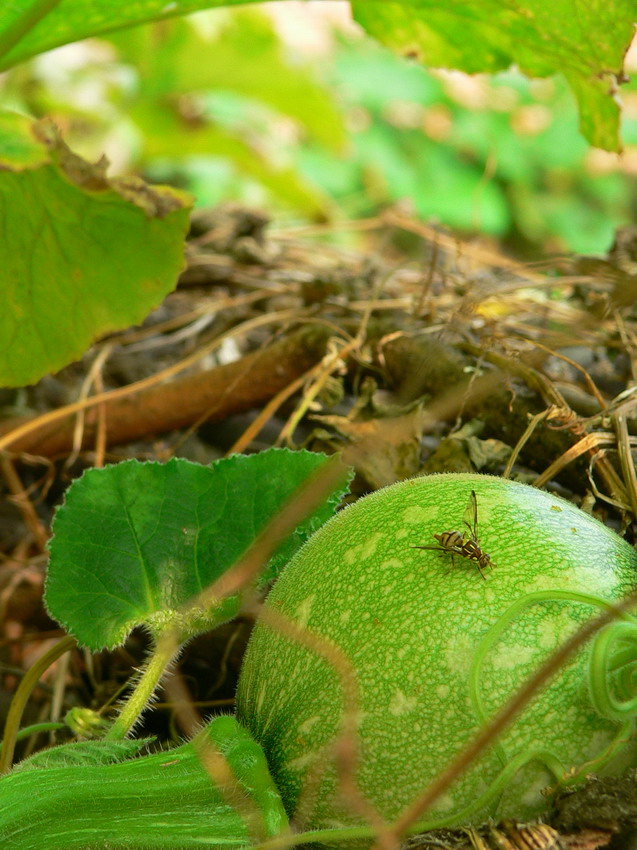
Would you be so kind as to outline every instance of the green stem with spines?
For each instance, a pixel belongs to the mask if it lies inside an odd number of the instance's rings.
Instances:
[[[160,682],[171,662],[175,660],[181,649],[181,644],[170,638],[169,633],[158,638],[148,660],[146,665],[134,686],[133,691],[123,704],[119,714],[113,724],[104,737],[108,741],[126,737],[138,721],[144,711],[151,704],[152,698]]]
[[[270,775],[262,749],[232,717],[216,717],[193,740],[174,749],[137,758],[132,752],[112,763],[62,763],[55,766],[25,762],[0,781],[0,835],[4,846],[17,850],[84,850],[88,847],[116,847],[122,850],[193,850],[205,847],[225,847],[229,850],[242,850],[270,837],[286,834],[287,820],[282,801]],[[206,758],[212,753],[220,753],[224,769],[215,770]],[[86,748],[105,749],[103,741],[85,743]]]

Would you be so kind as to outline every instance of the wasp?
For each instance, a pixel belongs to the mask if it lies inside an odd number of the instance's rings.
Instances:
[[[421,545],[412,547],[419,549],[445,552],[451,555],[452,566],[455,566],[454,556],[459,555],[475,563],[483,579],[486,579],[485,570],[494,566],[491,560],[490,555],[483,551],[479,543],[478,538],[477,501],[475,491],[472,489],[463,520],[466,530],[462,531],[447,531],[433,535],[438,542],[439,546],[431,546]]]

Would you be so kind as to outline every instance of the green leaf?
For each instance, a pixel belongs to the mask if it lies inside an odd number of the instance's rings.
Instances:
[[[236,615],[239,598],[224,600],[214,611],[202,613],[197,606],[185,611],[182,607],[228,569],[243,553],[308,475],[327,460],[322,454],[272,449],[254,456],[235,455],[206,467],[177,458],[165,464],[132,460],[101,469],[91,469],[71,485],[54,519],[45,599],[49,612],[83,644],[94,650],[117,645],[123,641],[134,626],[144,623],[154,632],[176,624],[185,635],[211,628],[213,624]],[[330,517],[339,494],[334,494],[285,541],[275,556],[276,564],[288,559],[313,531]]]
[[[153,21],[158,21],[208,8],[241,5],[254,0],[155,0],[138,0],[132,4],[129,0],[21,0],[13,3],[2,3],[0,10],[0,70],[4,70],[30,57],[64,44],[115,30]]]
[[[188,195],[164,186],[151,187],[138,178],[106,178],[104,160],[92,166],[69,150],[51,121],[34,122],[12,113],[0,113],[0,217],[3,222],[2,245],[4,261],[0,273],[5,308],[0,315],[0,385],[20,386],[36,381],[45,373],[56,370],[82,355],[94,338],[141,321],[174,286],[183,264],[184,236],[188,226]]]
[[[619,109],[614,93],[617,84],[623,80],[623,59],[634,33],[635,6],[632,0],[527,0],[523,5],[499,0],[448,0],[444,5],[435,0],[351,0],[354,17],[369,33],[395,50],[421,58],[428,66],[454,68],[471,73],[498,71],[516,63],[528,76],[545,76],[556,73],[564,73],[579,103],[581,130],[591,144],[613,151],[619,150]]]
[[[125,742],[118,742],[120,751],[114,763],[98,763],[106,753],[116,754],[113,743],[93,742],[83,753],[102,754],[98,760],[70,756],[71,744],[64,748],[67,762],[37,770],[15,770],[0,779],[0,832],[4,846],[22,850],[39,847],[49,850],[85,850],[89,848],[117,847],[132,850],[192,850],[199,848],[246,848],[281,833],[287,827],[287,817],[261,748],[233,717],[216,717],[194,740],[170,750],[138,758],[130,757],[141,742],[130,742],[129,753],[125,753]],[[224,756],[223,768],[215,768],[214,753]]]

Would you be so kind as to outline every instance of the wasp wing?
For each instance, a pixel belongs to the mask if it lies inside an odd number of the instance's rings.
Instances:
[[[465,525],[469,530],[470,535],[473,540],[477,542],[478,538],[477,502],[476,492],[472,489],[467,506],[465,510],[463,521]]]

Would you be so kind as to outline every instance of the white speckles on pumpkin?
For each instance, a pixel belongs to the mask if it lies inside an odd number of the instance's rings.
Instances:
[[[533,806],[535,801],[542,795],[542,793],[550,783],[551,779],[550,774],[545,771],[541,771],[539,775],[524,788],[521,795],[521,804],[529,806]]]
[[[549,728],[553,727],[558,721],[559,723],[562,718],[560,718],[556,711],[548,711],[545,715],[545,719],[546,723]]]
[[[449,794],[443,794],[439,799],[437,803],[437,809],[443,813],[452,811],[455,806],[456,806],[456,802],[453,796]]]
[[[388,707],[389,713],[397,717],[413,712],[417,705],[418,701],[415,696],[408,696],[402,691],[398,689],[392,695]]]
[[[365,540],[361,543],[353,546],[349,546],[343,553],[343,559],[346,564],[351,565],[355,565],[368,560],[375,554],[378,545],[382,538],[382,532],[377,532],[365,537]]]
[[[359,551],[359,547],[351,547],[344,551],[342,556],[344,564],[351,565],[357,562],[358,558]]]
[[[304,599],[298,606],[296,610],[296,615],[295,617],[298,628],[306,628],[311,612],[315,597],[314,593]]]
[[[437,519],[440,509],[440,505],[427,505],[429,506],[415,504],[407,507],[402,511],[401,519],[404,525],[423,526]]]
[[[537,656],[537,652],[533,646],[521,644],[507,644],[498,645],[495,650],[489,655],[489,663],[495,667],[500,671],[513,670],[521,664],[531,663]]]
[[[379,566],[381,571],[395,572],[396,570],[400,570],[404,568],[404,562],[398,558],[392,557],[394,558],[389,558],[382,561]]]
[[[568,637],[575,631],[577,627],[568,611],[563,611],[560,613],[554,613],[552,616],[546,615],[536,623],[536,645],[549,651],[554,650],[560,642]],[[584,614],[589,613],[584,610]]]
[[[592,736],[588,745],[584,751],[586,758],[593,759],[597,753],[604,750],[611,742],[611,737],[608,733],[608,731],[599,731]]]
[[[465,679],[469,672],[475,644],[475,639],[469,634],[453,634],[443,645],[442,650],[445,663],[449,673],[455,677],[459,676]]]
[[[307,719],[299,726],[298,730],[300,734],[305,735],[311,731],[311,730],[321,719],[320,715],[314,715]]]
[[[310,750],[305,752],[301,755],[286,762],[286,768],[297,773],[303,771],[316,762],[319,754]]]

